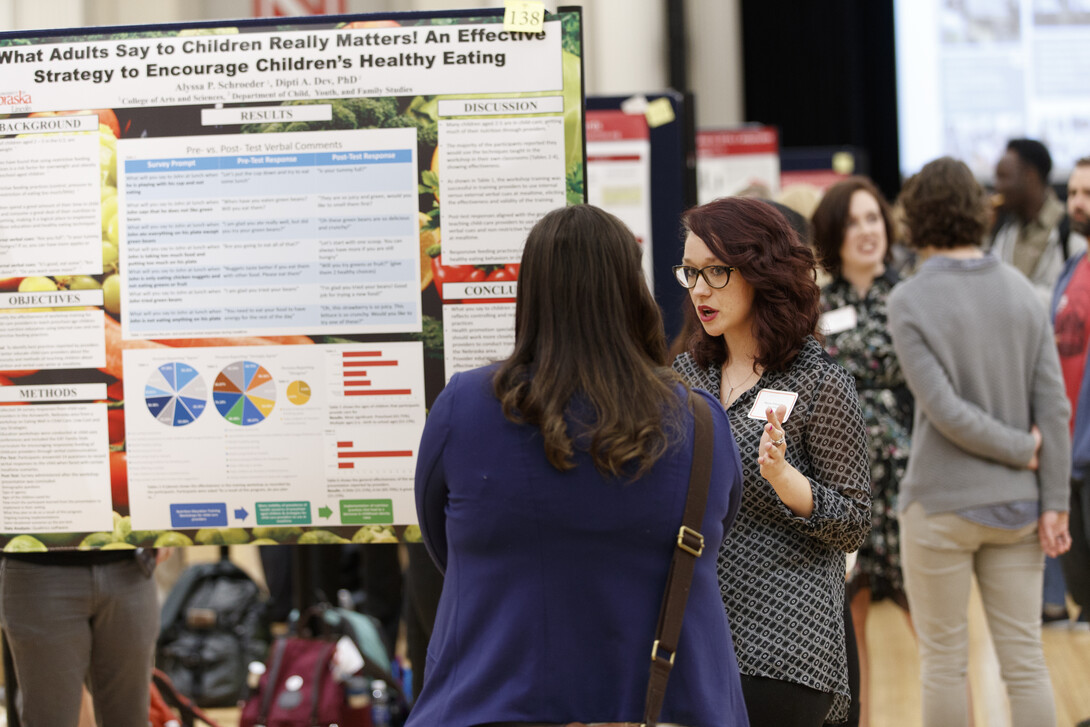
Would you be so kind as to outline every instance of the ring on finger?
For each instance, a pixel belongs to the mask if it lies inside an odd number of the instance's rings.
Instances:
[[[779,439],[770,439],[771,443],[777,446],[783,445],[785,442],[785,433],[781,432]]]

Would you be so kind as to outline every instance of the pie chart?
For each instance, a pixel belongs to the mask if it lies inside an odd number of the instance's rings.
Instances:
[[[204,381],[193,367],[178,361],[159,366],[148,380],[145,389],[145,402],[151,414],[159,421],[168,426],[184,426],[190,424],[200,416],[207,404],[207,390]]]
[[[299,406],[306,404],[311,397],[311,389],[305,381],[297,380],[290,383],[287,390],[287,397],[290,402]]]
[[[237,361],[223,368],[217,376],[213,386],[213,401],[218,412],[230,423],[241,426],[252,426],[265,420],[271,413],[275,407],[276,389],[272,375],[261,365],[248,361]]]

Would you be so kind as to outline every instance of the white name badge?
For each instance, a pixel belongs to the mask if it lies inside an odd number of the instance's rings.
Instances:
[[[834,334],[855,328],[858,323],[858,319],[856,309],[852,306],[846,306],[826,312],[819,318],[819,329],[823,334],[828,335]]]
[[[786,422],[799,395],[795,392],[766,389],[762,389],[758,393],[754,404],[747,416],[752,419],[767,420],[766,412],[769,407],[774,408],[780,405],[785,406],[786,411],[780,422]]]

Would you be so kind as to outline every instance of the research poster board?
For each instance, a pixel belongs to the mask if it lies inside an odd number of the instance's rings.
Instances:
[[[391,542],[419,539],[412,491],[416,449],[428,407],[453,373],[506,355],[512,344],[518,265],[527,231],[547,210],[585,200],[580,12],[562,7],[537,34],[504,31],[501,10],[263,20],[0,35],[0,208],[5,221],[0,240],[0,543],[8,552],[201,544]]]
[[[588,201],[618,217],[627,225],[641,245],[643,252],[643,270],[649,285],[653,291],[653,249],[651,215],[651,153],[650,130],[644,114],[630,114],[620,110],[588,110],[586,116],[586,143],[587,153],[586,184]]]
[[[750,189],[765,198],[771,198],[778,194],[781,186],[778,129],[768,126],[748,126],[739,128],[698,130],[696,138],[698,191],[699,204],[705,204],[720,197],[736,195]]]
[[[668,90],[656,92],[644,92],[626,96],[587,96],[586,103],[588,116],[601,111],[611,111],[642,116],[646,121],[649,136],[650,222],[652,245],[650,252],[654,296],[662,312],[667,340],[671,340],[682,331],[682,312],[688,303],[686,291],[675,282],[670,268],[679,262],[683,240],[680,235],[679,221],[684,211],[695,204],[697,200],[694,105],[692,95]]]

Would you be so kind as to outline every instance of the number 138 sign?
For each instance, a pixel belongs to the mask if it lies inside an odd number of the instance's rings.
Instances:
[[[506,0],[503,26],[506,31],[537,33],[542,32],[545,13],[544,3],[540,0]]]

